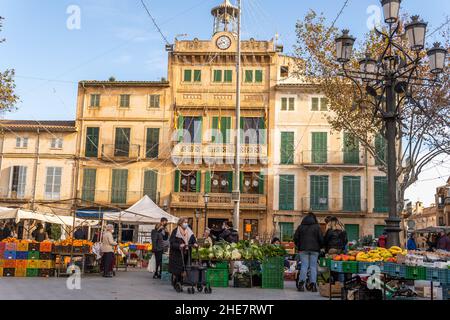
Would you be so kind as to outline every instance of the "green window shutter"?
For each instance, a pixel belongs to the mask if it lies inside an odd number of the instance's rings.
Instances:
[[[181,174],[179,170],[177,170],[175,171],[174,184],[174,192],[180,192],[180,180]]]
[[[350,133],[346,132],[344,132],[344,163],[347,164],[358,164],[360,163],[359,152],[359,143],[357,139]]]
[[[387,177],[374,177],[374,212],[382,213],[387,212],[388,212],[388,208],[387,195],[388,197],[387,188]]]
[[[283,111],[287,111],[288,107],[288,98],[282,98],[281,101],[281,110]]]
[[[130,95],[120,95],[120,107],[123,108],[129,108],[130,106]]]
[[[213,76],[214,82],[222,82],[222,70],[214,70],[214,78]]]
[[[358,224],[345,224],[345,230],[347,234],[347,237],[349,241],[358,241],[360,237],[360,228]]]
[[[86,137],[85,156],[88,157],[98,157],[99,136],[99,130],[101,130],[97,127],[88,127],[86,131]]]
[[[326,98],[321,98],[320,101],[320,110],[323,111],[327,111],[328,109],[329,100]]]
[[[222,143],[221,139],[218,137],[219,117],[213,117],[212,122],[212,127],[213,131],[212,136],[212,143]],[[222,138],[223,140],[223,137]]]
[[[343,176],[343,210],[345,211],[356,212],[361,211],[361,196],[360,192],[361,188],[361,178],[354,176]]]
[[[328,210],[329,204],[328,188],[329,176],[310,176],[310,206],[311,210],[324,211]]]
[[[203,131],[203,117],[198,117],[197,120],[199,123],[198,128],[197,126],[197,131],[194,132],[194,143],[198,143],[196,144],[202,143],[203,139],[202,137]],[[194,122],[195,124],[195,121]]]
[[[295,98],[289,98],[289,111],[294,111],[295,109]]]
[[[279,210],[287,211],[290,210],[294,210],[294,197],[295,187],[294,189],[295,183],[295,176],[293,175],[280,175],[279,178]]]
[[[240,119],[240,139],[241,143],[244,143],[244,136],[245,132],[244,131],[244,119],[242,116]]]
[[[281,132],[281,164],[293,164],[294,162],[294,132]]]
[[[244,174],[241,170],[240,175],[240,183],[239,181],[240,185],[240,187],[241,193],[244,188],[244,183],[243,185],[244,178]]]
[[[325,132],[313,132],[312,135],[312,162],[315,163],[326,163],[327,161],[327,133]]]
[[[375,138],[375,150],[377,157],[375,157],[375,163],[378,167],[379,166],[383,165],[383,159],[385,164],[386,162],[386,154],[387,156],[386,149],[387,148],[386,139],[380,134],[378,134]]]
[[[131,129],[129,128],[116,128],[115,144],[114,151],[114,155],[117,156],[123,156],[127,157],[129,156],[130,144],[130,137]]]
[[[310,110],[315,111],[319,111],[319,98],[312,98],[312,109]]]
[[[265,117],[261,117],[259,121],[259,127],[260,131],[259,135],[260,139],[260,144],[266,144],[266,130]]]
[[[253,81],[253,70],[246,70],[245,73],[245,82],[248,83],[252,83]]]
[[[187,69],[185,70],[184,71],[184,82],[191,82],[192,80],[192,70],[188,69]]]
[[[280,235],[280,240],[284,242],[292,241],[293,240],[294,230],[294,223],[281,222],[279,223]]]
[[[112,182],[111,203],[116,204],[126,204],[127,200],[127,196],[128,174],[128,170],[124,169],[113,169],[112,172]]]
[[[201,70],[194,70],[194,82],[201,82],[202,80],[201,74]]]
[[[385,225],[374,225],[374,238],[376,238],[380,237],[383,233],[385,229]]]
[[[177,120],[178,134],[178,141],[181,142],[183,141],[184,131],[184,116],[180,115],[179,115]]]
[[[144,195],[145,195],[149,196],[156,204],[157,198],[157,185],[158,171],[148,170],[144,172]]]
[[[261,70],[255,70],[255,82],[258,83],[262,83],[263,81],[263,71]]]
[[[159,143],[160,129],[158,128],[148,128],[147,130],[146,151],[146,158],[150,159],[154,159],[158,158],[159,154]]]
[[[228,144],[229,142],[230,144],[231,137],[230,139],[231,127],[231,117],[222,117],[221,120],[221,128],[222,136],[224,140],[224,143]]]
[[[227,175],[228,175],[227,179],[228,183],[228,193],[232,193],[234,182],[234,172],[228,172]]]
[[[201,171],[197,171],[196,174],[196,192],[199,193],[201,192]]]
[[[225,70],[224,73],[224,82],[229,83],[233,82],[232,81],[233,70],[232,72],[232,70]]]
[[[94,202],[95,200],[96,178],[96,169],[84,169],[83,172],[83,181],[82,196],[82,200],[87,201]]]
[[[211,191],[211,173],[210,171],[206,171],[205,176],[205,193],[210,193]]]
[[[261,173],[263,172],[259,173],[259,182],[258,189],[259,189],[258,191],[260,195],[264,195],[265,193],[265,177],[263,173]]]

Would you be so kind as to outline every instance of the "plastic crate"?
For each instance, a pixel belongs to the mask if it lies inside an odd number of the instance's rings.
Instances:
[[[426,280],[435,282],[439,282],[443,284],[447,284],[449,280],[448,270],[446,269],[432,268],[427,268],[426,271]]]
[[[9,268],[16,268],[16,260],[5,260],[3,263],[3,267],[4,269]]]
[[[3,277],[15,277],[15,270],[17,269],[13,268],[3,268]]]
[[[16,251],[4,251],[3,258],[6,260],[15,260],[16,258]]]
[[[442,285],[442,290],[443,300],[450,300],[450,284],[445,284],[447,285]]]
[[[424,267],[411,266],[407,266],[406,269],[406,276],[405,278],[409,280],[426,280],[426,268]]]
[[[343,261],[342,268],[342,269],[344,273],[349,273],[353,274],[358,273],[358,262],[352,261]]]
[[[129,250],[132,251],[136,251],[137,249],[137,245],[129,245]]]
[[[41,269],[49,269],[54,268],[54,262],[51,260],[38,260],[38,268]]]
[[[17,251],[17,244],[15,243],[6,243],[5,246],[5,251]]]
[[[3,277],[3,267],[0,267],[0,278]]]
[[[213,269],[228,269],[229,267],[229,266],[228,262],[212,262],[210,268]]]
[[[6,243],[4,242],[0,242],[0,251],[5,251],[5,249]]]
[[[25,268],[16,268],[15,271],[15,277],[26,277],[26,275],[27,269]]]
[[[28,243],[18,243],[17,246],[17,251],[21,251],[26,252],[28,251]]]
[[[39,260],[28,260],[27,267],[27,268],[32,269],[38,269],[39,267]]]
[[[206,273],[207,284],[208,284],[212,287],[228,287],[229,285],[229,273],[228,269],[213,269],[209,268]]]
[[[393,263],[384,263],[383,266],[382,272],[389,275],[393,277],[404,278],[406,277],[406,266],[404,265]]]
[[[40,258],[40,253],[37,251],[31,251],[29,252],[28,253],[28,260],[39,260]]]
[[[327,258],[320,258],[319,261],[319,266],[325,268],[330,268],[331,263],[331,259]]]
[[[331,261],[330,266],[330,270],[336,272],[343,272],[343,261]]]
[[[16,263],[15,267],[17,268],[21,268],[25,269],[27,268],[28,260],[16,260],[15,259]]]
[[[40,252],[39,257],[40,260],[53,260],[53,256],[52,253],[48,252]]]
[[[262,288],[265,289],[284,289],[284,271],[281,272],[263,271],[262,276]]]
[[[28,268],[26,271],[26,277],[37,277],[39,273],[39,271],[36,267],[36,269]]]
[[[52,246],[54,245],[50,242],[43,242],[41,243],[40,244],[39,251],[42,252],[51,252],[52,250]]]
[[[28,246],[28,251],[38,251],[39,253],[40,245],[39,243],[29,243]]]
[[[358,262],[358,273],[361,274],[367,274],[368,272],[369,267],[373,266],[380,267],[380,265],[378,263],[374,262]]]
[[[28,252],[26,251],[16,251],[16,259],[19,260],[27,260],[28,258]]]
[[[0,259],[0,267],[3,268],[4,264],[5,259],[4,261],[4,259]]]
[[[39,269],[38,272],[38,276],[41,277],[54,277],[55,275],[55,269]]]

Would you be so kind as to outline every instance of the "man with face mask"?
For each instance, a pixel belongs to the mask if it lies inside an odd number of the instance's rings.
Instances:
[[[172,233],[170,237],[169,270],[173,277],[172,285],[181,284],[182,282],[182,275],[184,271],[184,267],[188,262],[188,258],[191,254],[192,247],[198,247],[196,238],[192,230],[189,227],[187,218],[180,218],[178,222],[178,226]]]

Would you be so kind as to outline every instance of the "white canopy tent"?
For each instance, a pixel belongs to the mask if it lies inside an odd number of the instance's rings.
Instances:
[[[65,216],[57,215],[49,213],[35,212],[26,210],[10,208],[0,207],[0,220],[15,220],[16,223],[18,223],[22,220],[36,220],[48,223],[60,225],[68,226],[72,227],[74,222],[73,217],[69,216]],[[98,224],[98,222],[89,220],[75,219],[75,226],[84,225],[93,226]]]
[[[118,222],[128,224],[156,224],[160,222],[161,218],[167,218],[169,223],[177,223],[179,219],[176,217],[171,215],[163,210],[158,206],[146,195],[143,198],[128,209],[119,213],[108,213],[103,216],[104,220],[109,221]]]

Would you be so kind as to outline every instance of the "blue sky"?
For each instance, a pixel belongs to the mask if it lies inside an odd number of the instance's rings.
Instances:
[[[4,116],[13,119],[73,119],[75,115],[77,81],[90,79],[105,80],[112,76],[119,80],[156,80],[166,76],[167,60],[162,38],[156,31],[139,0],[42,0],[38,1],[22,0],[1,0],[0,14],[6,18],[1,36],[6,38],[7,42],[0,45],[0,70],[7,68],[16,68],[17,93],[22,97],[17,111]],[[330,20],[334,20],[345,0],[243,0],[243,34],[244,38],[269,39],[278,33],[287,53],[292,51],[292,47],[295,43],[295,24],[310,8],[325,14]],[[188,34],[188,38],[208,39],[212,33],[212,18],[209,10],[223,0],[146,0],[147,5],[170,42],[177,34]],[[379,5],[379,0],[350,0],[336,24],[340,28],[350,28],[355,36],[361,37],[368,30],[367,21],[371,17],[370,6]],[[403,0],[403,9],[409,13],[419,13],[428,23],[431,31],[446,21],[446,16],[450,15],[450,0]],[[70,5],[77,5],[81,11],[81,29],[69,30],[66,25],[68,17],[67,10]],[[439,175],[435,169],[430,169],[424,179],[450,174],[450,169],[441,168]],[[428,180],[428,188],[442,184],[445,179]],[[420,189],[411,198],[420,198]],[[428,197],[424,201],[430,202],[432,198]]]

